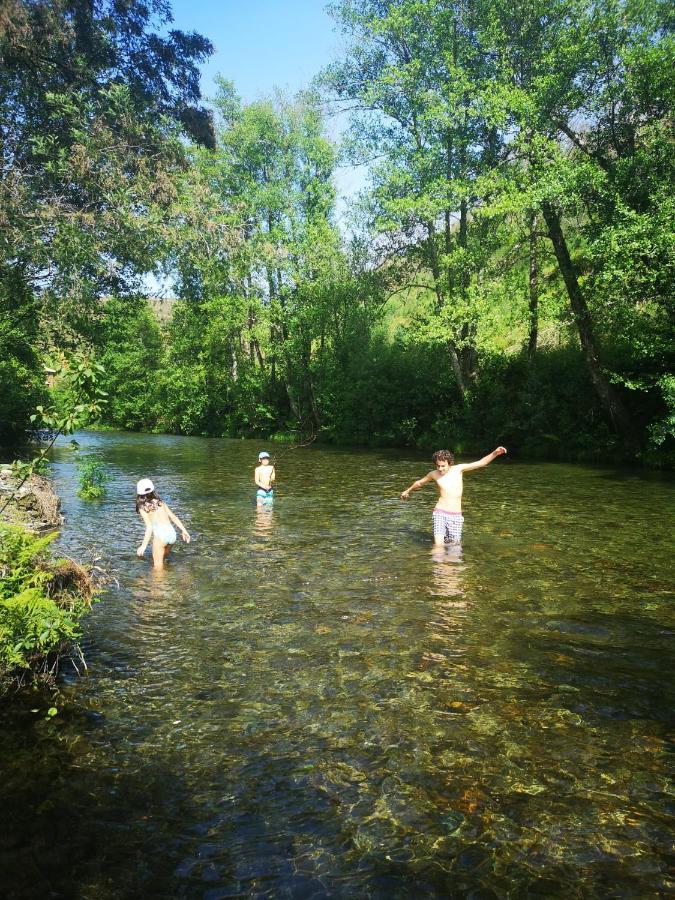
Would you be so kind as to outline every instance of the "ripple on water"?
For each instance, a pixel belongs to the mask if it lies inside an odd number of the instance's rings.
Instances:
[[[467,478],[464,549],[429,547],[431,491],[401,505],[396,494],[428,465],[399,453],[335,451],[313,447],[281,455],[278,498],[272,511],[256,512],[249,487],[258,447],[250,442],[110,434],[82,435],[83,448],[96,447],[113,474],[107,505],[86,504],[76,497],[73,458],[59,450],[55,467],[68,521],[60,542],[65,552],[83,556],[92,535],[109,534],[108,554],[120,584],[96,607],[86,627],[87,677],[62,683],[57,725],[29,712],[1,732],[6,802],[16,819],[16,841],[0,848],[0,863],[9,862],[16,896],[29,884],[66,895],[75,882],[85,896],[272,897],[537,896],[603,897],[620,885],[623,897],[656,896],[667,889],[668,817],[672,814],[666,752],[671,700],[672,577],[667,562],[673,539],[664,526],[673,507],[673,483],[636,482],[627,496],[625,479],[582,467],[497,465]],[[130,499],[137,473],[151,473],[196,540],[179,548],[160,577],[134,555],[142,533]],[[50,881],[35,869],[35,847]],[[119,527],[108,528],[112,508]]]

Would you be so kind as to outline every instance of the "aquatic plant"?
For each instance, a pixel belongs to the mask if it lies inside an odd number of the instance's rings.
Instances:
[[[77,464],[79,476],[79,483],[78,496],[85,500],[99,499],[104,498],[106,491],[106,483],[109,477],[102,463],[94,457],[84,457],[78,459]]]

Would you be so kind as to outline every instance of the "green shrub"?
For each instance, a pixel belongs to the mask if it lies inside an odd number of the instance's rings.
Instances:
[[[90,608],[93,597],[93,584],[86,570],[70,560],[53,560],[47,550],[57,533],[39,537],[20,528],[2,525],[0,529],[0,692],[13,682],[24,678],[29,672],[47,674],[50,660],[72,648],[80,634],[79,621]]]
[[[0,323],[0,383],[2,387],[0,394],[0,447],[12,448],[25,442],[27,430],[30,426],[30,417],[39,403],[44,401],[46,392],[45,379],[37,353],[21,345],[17,347],[11,340],[16,336],[7,334],[4,325]],[[5,314],[0,303],[0,315]]]

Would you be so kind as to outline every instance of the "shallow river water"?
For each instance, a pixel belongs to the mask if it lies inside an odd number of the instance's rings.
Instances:
[[[54,473],[67,518],[57,548],[82,560],[96,556],[117,579],[87,621],[83,643],[88,669],[82,677],[64,672],[56,699],[37,695],[3,710],[0,722],[1,797],[0,859],[4,896],[90,898],[364,897],[657,897],[674,888],[668,877],[674,802],[668,785],[667,748],[672,719],[673,555],[674,483],[661,477],[575,466],[518,463],[507,458],[465,477],[465,535],[461,551],[431,549],[432,487],[414,494],[407,504],[397,500],[400,490],[432,466],[413,452],[266,447],[277,454],[278,488],[273,510],[255,510],[252,478],[259,445],[252,442],[109,433],[78,435],[84,453],[97,452],[112,476],[104,502],[78,500],[74,458],[65,441],[54,455]],[[135,481],[147,475],[192,533],[193,543],[179,546],[161,575],[134,554],[144,531],[133,507]]]

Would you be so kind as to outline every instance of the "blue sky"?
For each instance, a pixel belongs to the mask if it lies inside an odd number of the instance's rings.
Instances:
[[[175,27],[185,31],[197,31],[210,39],[216,48],[214,55],[203,67],[202,90],[206,96],[213,93],[213,78],[218,73],[234,82],[239,93],[246,102],[268,94],[277,86],[293,94],[308,85],[315,74],[338,53],[339,38],[321,0],[200,0],[172,0]]]

